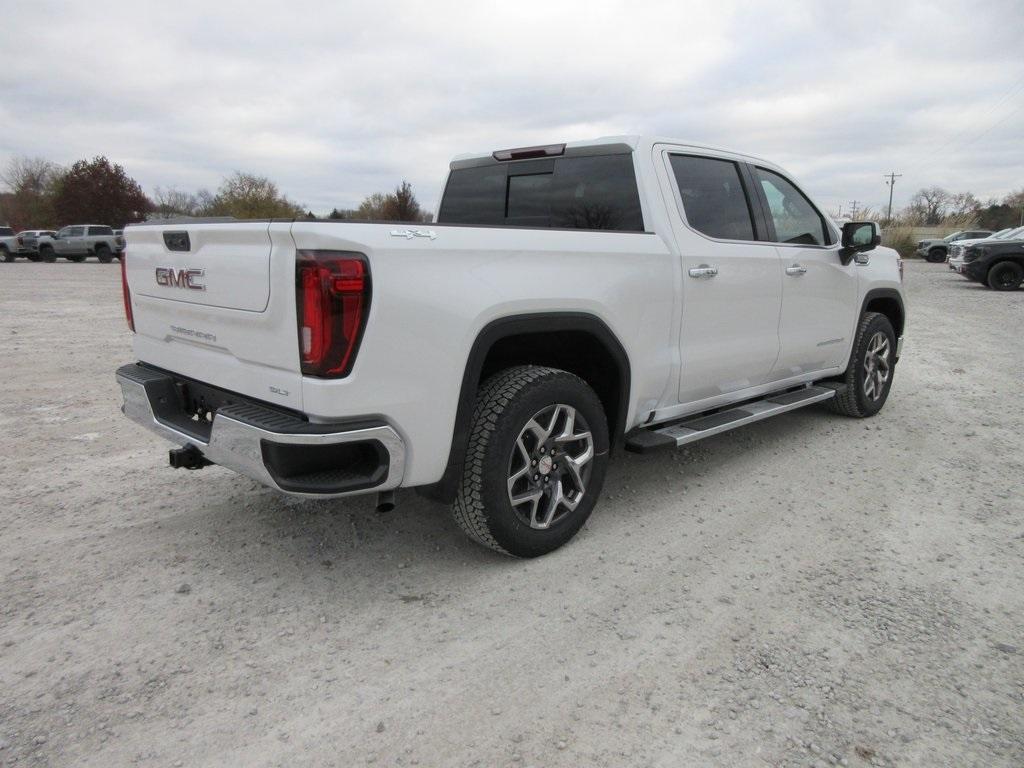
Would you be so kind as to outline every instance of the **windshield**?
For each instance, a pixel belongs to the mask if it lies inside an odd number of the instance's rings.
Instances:
[[[1008,231],[1002,239],[1019,239],[1024,238],[1024,227],[1019,227]]]
[[[943,240],[945,242],[951,242],[963,233],[960,231],[958,231],[946,236]]]
[[[10,236],[14,235],[13,229],[9,227],[0,227],[0,236]]]

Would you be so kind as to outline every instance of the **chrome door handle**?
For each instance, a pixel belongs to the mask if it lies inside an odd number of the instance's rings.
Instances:
[[[690,268],[688,271],[690,277],[697,278],[708,278],[716,276],[719,268],[703,264],[695,268]]]
[[[794,264],[793,266],[787,267],[785,271],[787,275],[794,276],[798,276],[807,273],[807,268],[798,264]]]

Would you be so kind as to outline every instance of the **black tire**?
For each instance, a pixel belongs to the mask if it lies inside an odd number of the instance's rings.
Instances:
[[[1019,289],[1024,279],[1024,268],[1018,263],[1011,261],[1002,261],[996,263],[989,269],[986,282],[991,289],[999,291],[1007,291]]]
[[[0,247],[0,262],[7,263],[12,262],[16,259],[9,251],[6,247]]]
[[[548,553],[567,543],[585,523],[600,496],[608,461],[608,425],[601,401],[587,383],[571,373],[547,367],[519,366],[496,373],[479,387],[471,425],[461,483],[452,509],[456,522],[470,538],[487,547],[514,557],[535,557]],[[548,445],[548,454],[540,459],[539,471],[532,474],[523,446],[536,438],[528,426],[550,411],[549,436],[555,435],[557,421],[566,431],[564,416],[571,411],[576,423],[570,434],[586,434],[581,442],[551,439],[546,443],[537,439],[533,456],[540,456]],[[581,495],[575,499],[575,507],[558,514],[563,505],[550,503],[556,492],[570,504],[577,492],[564,455],[577,451],[577,460],[583,457],[588,439],[594,455],[586,462],[580,462],[584,480]],[[516,510],[512,501],[514,476],[518,474],[530,493],[542,494],[532,507],[533,513],[527,521],[522,501]],[[546,528],[540,528],[539,509],[555,509]],[[519,462],[523,465],[518,471],[513,469]]]
[[[926,258],[927,261],[933,263],[940,263],[945,261],[947,254],[946,248],[933,248],[928,251]]]
[[[39,253],[41,261],[51,263],[56,261],[56,255],[52,247],[53,246],[45,245],[40,247]]]
[[[878,413],[885,404],[891,387],[896,365],[896,336],[890,320],[880,313],[866,312],[859,323],[851,356],[843,381],[846,389],[826,402],[831,410],[842,415],[858,418],[870,417]],[[883,334],[888,344],[887,373],[884,383],[879,388],[877,379],[869,389],[866,381],[869,375],[869,365],[868,356],[878,334]],[[876,362],[873,370],[878,371],[880,364]]]
[[[112,253],[109,247],[105,245],[98,245],[95,250],[95,255],[101,263],[111,263],[113,258]]]

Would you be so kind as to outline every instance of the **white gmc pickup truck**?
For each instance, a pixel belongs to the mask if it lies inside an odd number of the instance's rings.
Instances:
[[[287,493],[314,498],[377,492],[382,509],[393,507],[394,489],[412,487],[451,506],[467,535],[493,549],[523,558],[548,553],[574,537],[597,503],[612,449],[643,451],[678,446],[820,401],[847,416],[869,417],[881,410],[890,390],[906,324],[901,263],[895,251],[881,247],[874,223],[848,223],[840,231],[781,168],[755,157],[664,139],[619,137],[461,156],[452,161],[434,225],[283,220],[131,226],[122,265],[125,307],[137,362],[118,369],[125,415],[182,446],[169,452],[171,466],[194,469],[217,463]]]

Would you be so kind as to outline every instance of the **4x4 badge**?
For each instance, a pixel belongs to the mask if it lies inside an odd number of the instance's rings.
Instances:
[[[433,230],[422,230],[409,228],[407,229],[394,229],[389,232],[392,237],[403,237],[410,240],[416,237],[427,238],[434,240],[437,236]]]

